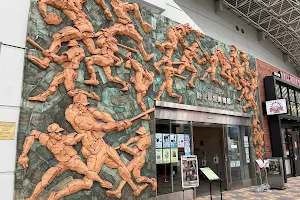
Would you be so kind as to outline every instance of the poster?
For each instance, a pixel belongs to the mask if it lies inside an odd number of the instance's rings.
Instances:
[[[204,167],[206,168],[200,168],[200,169],[205,176],[211,181],[217,180],[221,179],[208,167]]]
[[[184,148],[184,134],[178,134],[177,137],[178,144],[178,148]]]
[[[162,134],[160,133],[156,133],[156,148],[162,148],[163,147],[162,138]]]
[[[171,158],[170,157],[170,149],[163,149],[163,163],[170,163]]]
[[[163,154],[163,150],[161,149],[156,149],[156,164],[160,164],[163,163],[163,158],[162,160]]]
[[[172,148],[171,151],[171,163],[177,163],[178,161],[178,149],[176,148]]]
[[[193,155],[189,156],[181,156],[181,170],[182,184],[182,188],[187,188],[198,187],[199,185],[198,167],[197,156]]]
[[[163,134],[163,148],[170,148],[170,134]]]
[[[170,147],[173,148],[177,148],[177,134],[170,134]]]

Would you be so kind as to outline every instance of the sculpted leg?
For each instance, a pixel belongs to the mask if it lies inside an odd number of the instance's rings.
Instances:
[[[216,83],[220,86],[222,86],[222,82],[218,80],[215,78],[215,74],[213,73],[210,74],[212,82]]]
[[[167,80],[166,87],[167,92],[169,96],[173,97],[178,98],[178,103],[182,103],[182,96],[177,94],[173,92],[173,88],[172,87],[173,83],[172,78],[171,80]]]
[[[51,183],[54,178],[66,170],[65,166],[60,163],[59,163],[54,167],[52,167],[48,169],[42,177],[41,181],[37,184],[35,188],[33,193],[30,198],[25,199],[27,200],[35,200],[39,194],[40,194],[43,189]]]
[[[164,90],[165,90],[166,86],[166,82],[167,81],[163,82],[159,90],[159,92],[157,96],[154,100],[160,101],[162,95]]]
[[[157,187],[157,183],[155,178],[151,178],[151,179],[145,176],[141,176],[141,168],[142,168],[144,164],[142,165],[138,164],[138,165],[134,167],[133,171],[133,175],[137,183],[150,183],[152,186],[152,190],[155,191],[156,191]]]
[[[121,84],[122,86],[123,84],[123,88],[120,90],[125,91],[129,90],[128,89],[128,83],[127,83],[123,81],[119,78],[117,77],[113,77],[111,74],[111,70],[110,66],[105,66],[107,67],[103,67],[105,73],[109,81]]]
[[[146,22],[144,20],[143,22],[142,14],[141,16],[139,5],[135,3],[131,4],[130,4],[126,6],[126,11],[134,11],[134,14],[139,22],[140,22],[145,32],[147,32],[147,33],[152,31],[152,26]]]
[[[91,78],[89,80],[85,80],[84,83],[90,85],[95,85],[95,86],[99,84],[99,82],[96,77],[96,73],[95,69],[93,65],[94,65],[94,56],[90,57],[87,57],[83,60],[85,61],[87,70],[90,74]]]
[[[64,72],[60,72],[54,77],[51,83],[49,88],[43,93],[33,97],[29,97],[28,100],[32,101],[36,101],[45,102],[47,99],[47,97],[54,93],[57,90],[58,86],[64,82],[65,78]]]
[[[198,72],[195,66],[193,65],[192,65],[188,68],[189,69],[187,70],[192,72],[191,78],[190,76],[189,84],[190,88],[195,88],[194,81],[194,80],[196,77],[198,73]]]
[[[137,187],[131,179],[130,173],[125,164],[121,161],[119,156],[115,150],[113,148],[109,147],[108,146],[108,150],[109,154],[108,152],[110,159],[111,160],[109,161],[113,161],[115,166],[116,164],[118,167],[118,172],[121,178],[127,182],[131,187],[133,189],[134,193],[135,196],[139,196],[140,192],[144,190],[145,187],[147,187],[147,184],[142,185]],[[115,198],[116,197],[120,196],[122,194],[116,194]],[[107,195],[111,194],[108,191],[107,190]],[[112,162],[109,164],[114,164]]]
[[[203,77],[199,79],[202,81],[205,81],[205,79],[208,75],[210,73],[206,72],[205,72],[203,76],[201,76]]]
[[[141,92],[137,92],[137,101],[141,108],[144,112],[147,110],[146,106],[143,101],[143,97],[144,97],[146,93],[144,94]],[[143,117],[141,118],[145,120],[150,120],[150,116],[148,114]]]
[[[93,181],[89,179],[86,177],[82,178],[84,179],[76,179],[70,182],[66,187],[61,190],[57,192],[51,192],[49,197],[48,200],[58,200],[63,197],[73,194],[82,190],[90,190],[93,185]]]

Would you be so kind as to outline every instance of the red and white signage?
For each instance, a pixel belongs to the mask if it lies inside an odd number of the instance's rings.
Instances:
[[[279,100],[266,101],[266,107],[267,115],[274,115],[283,114],[287,114],[287,104],[286,99],[277,99]]]
[[[300,79],[294,76],[282,71],[280,71],[281,79],[282,79],[291,83],[295,85],[300,87]]]

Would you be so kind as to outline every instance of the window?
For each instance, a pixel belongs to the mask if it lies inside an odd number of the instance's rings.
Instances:
[[[278,99],[282,98],[281,91],[279,83],[276,83],[276,87],[275,85],[276,89],[275,87],[276,91],[276,95]]]
[[[289,91],[289,103],[291,111],[292,116],[297,116],[297,110],[296,103],[295,92],[294,90],[290,88]]]

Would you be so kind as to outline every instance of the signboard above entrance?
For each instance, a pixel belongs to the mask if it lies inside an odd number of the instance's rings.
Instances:
[[[280,99],[276,100],[266,101],[266,109],[267,115],[274,115],[283,114],[287,114],[287,104],[286,99]]]
[[[284,80],[290,82],[290,83],[300,87],[300,79],[292,75],[282,71],[280,71],[280,75],[279,77]],[[274,73],[273,75],[275,75]]]

